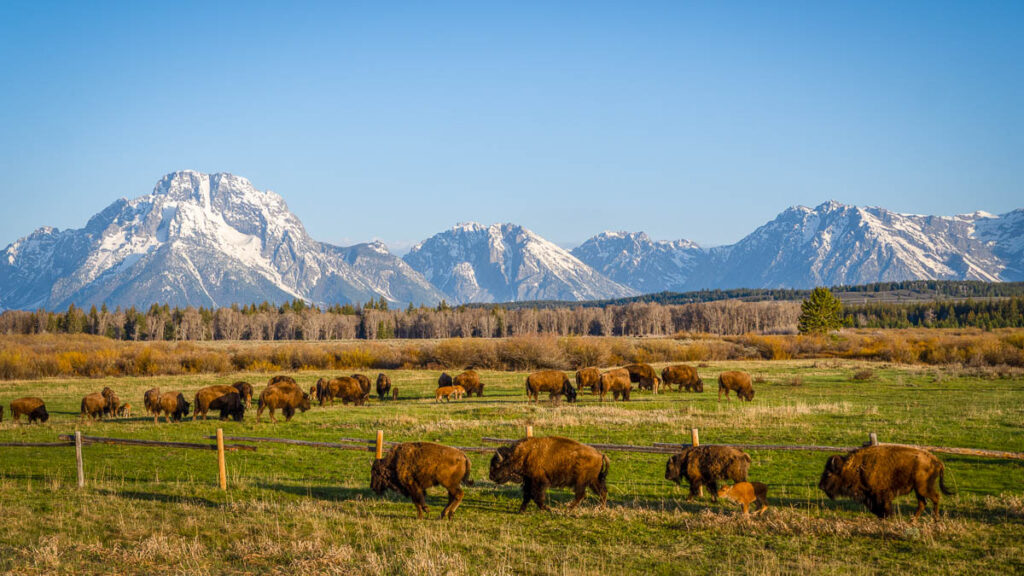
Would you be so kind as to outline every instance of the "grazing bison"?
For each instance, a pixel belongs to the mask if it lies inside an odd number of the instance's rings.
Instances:
[[[749,455],[738,449],[725,446],[704,445],[687,448],[670,458],[666,466],[665,478],[678,484],[685,478],[689,484],[688,500],[696,496],[703,485],[708,485],[713,500],[717,501],[718,481],[727,479],[736,482],[746,482],[747,473],[751,460]]]
[[[460,399],[466,395],[465,390],[460,386],[454,385],[456,386],[450,386],[437,388],[435,394],[435,402],[439,402],[443,398],[448,402],[453,396],[456,400]]]
[[[392,399],[397,401],[399,398],[399,391],[397,387],[392,389]]]
[[[661,373],[661,377],[667,389],[671,390],[673,384],[676,385],[678,390],[694,391],[700,393],[704,391],[703,381],[699,376],[696,369],[690,366],[681,364],[665,367]]]
[[[747,372],[733,371],[727,371],[720,374],[718,380],[718,399],[720,400],[724,391],[727,400],[731,400],[729,396],[729,391],[732,390],[736,392],[736,396],[742,400],[752,401],[755,392],[752,386],[751,376]]]
[[[543,370],[531,374],[525,379],[527,397],[537,403],[540,392],[548,392],[551,400],[559,400],[564,394],[568,402],[575,402],[577,395],[576,389],[572,385],[568,377],[564,372],[557,370]]]
[[[344,404],[353,403],[358,406],[364,405],[370,392],[364,390],[360,382],[354,378],[342,376],[344,377],[329,379],[323,378],[319,379],[317,383],[317,388],[319,392],[319,396],[318,401],[321,406],[328,401],[332,404],[335,398],[340,398]]]
[[[546,496],[548,487],[570,487],[574,489],[575,498],[568,508],[573,509],[584,499],[587,487],[599,497],[603,507],[607,498],[606,480],[609,468],[609,461],[607,457],[595,449],[571,439],[551,436],[547,437],[522,439],[510,445],[499,447],[490,462],[489,478],[495,483],[502,484],[512,481],[522,482],[523,498],[519,513],[525,512],[531,498],[541,510],[548,510]]]
[[[464,453],[458,449],[429,442],[408,442],[392,446],[382,459],[375,461],[371,468],[371,486],[375,493],[381,494],[390,489],[410,498],[416,507],[418,517],[422,518],[428,512],[425,500],[426,490],[439,484],[448,490],[448,502],[441,514],[441,518],[451,518],[464,496],[460,485],[472,485],[470,461]]]
[[[240,393],[235,386],[219,385],[215,385],[202,388],[195,394],[193,420],[198,419],[200,415],[205,420],[210,409],[220,409],[224,404],[212,405],[216,400],[224,396],[233,394],[240,397]],[[222,413],[222,420],[224,415]]]
[[[601,374],[599,369],[595,367],[588,367],[577,371],[575,374],[575,378],[577,389],[581,390],[586,387],[590,389],[591,394],[597,393],[600,382],[600,378]]]
[[[624,367],[629,373],[631,383],[637,384],[637,388],[641,390],[650,390],[657,391],[661,381],[653,369],[649,364],[631,364]]]
[[[276,375],[269,380],[267,386],[272,386],[281,384],[290,385],[294,387],[298,386],[296,382],[292,377],[284,375]]]
[[[26,415],[29,423],[36,421],[44,423],[48,420],[49,416],[43,400],[37,397],[22,397],[11,402],[10,407],[11,416],[15,422],[20,424],[20,419],[21,415]],[[0,408],[0,414],[2,414],[2,408]]]
[[[101,392],[97,392],[86,395],[81,402],[81,409],[80,413],[82,417],[87,417],[91,419],[102,419],[104,415],[108,413],[108,397]]]
[[[264,389],[259,398],[256,421],[259,422],[264,409],[269,409],[271,423],[276,423],[275,410],[280,408],[287,421],[291,419],[297,409],[304,412],[311,408],[310,397],[296,386],[287,385],[283,386],[273,385]]]
[[[117,412],[117,416],[123,418],[130,418],[132,414],[132,407],[130,403],[125,403],[118,407]]]
[[[453,380],[451,376],[447,372],[443,372],[438,379],[438,387],[453,386]]]
[[[475,393],[477,397],[481,397],[484,387],[479,375],[475,370],[466,370],[453,379],[453,385],[460,386],[466,391],[467,396],[471,396]]]
[[[174,391],[163,393],[160,398],[158,415],[163,412],[168,423],[172,421],[179,422],[189,414],[191,404],[186,401],[184,395],[180,392]],[[158,416],[154,416],[155,423],[158,423]]]
[[[376,382],[376,390],[379,400],[383,401],[387,400],[392,384],[390,379],[385,373],[379,373]]]
[[[159,404],[161,393],[159,388],[153,388],[146,391],[144,395],[144,400],[143,405],[146,412],[154,415],[154,418],[159,412]]]
[[[246,408],[239,393],[233,392],[218,397],[209,403],[207,407],[210,410],[220,410],[220,420],[226,420],[230,417],[237,422],[243,421]]]
[[[600,378],[599,387],[600,401],[603,402],[606,394],[611,393],[615,400],[619,400],[621,394],[623,402],[629,400],[632,387],[628,371],[621,368],[617,368],[602,373]]]
[[[933,515],[936,520],[939,516],[940,492],[951,495],[944,483],[944,464],[930,452],[912,447],[889,445],[874,445],[855,450],[844,456],[836,455],[829,458],[819,482],[819,487],[832,499],[838,496],[848,496],[863,504],[879,518],[886,518],[892,514],[891,506],[893,498],[915,491],[918,504],[914,519],[918,518],[925,509],[927,500],[933,501]]]
[[[362,374],[352,374],[350,377],[357,381],[362,389],[365,396],[369,395],[371,391],[371,384],[370,379],[366,376]]]
[[[254,392],[254,387],[249,383],[245,381],[238,381],[231,385],[237,390],[245,408],[251,407],[251,403]]]

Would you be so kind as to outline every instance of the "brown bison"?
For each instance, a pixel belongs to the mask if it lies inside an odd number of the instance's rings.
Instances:
[[[599,387],[600,401],[603,402],[606,394],[611,393],[615,400],[619,400],[620,394],[623,401],[629,401],[632,387],[628,371],[621,368],[617,368],[602,373],[600,378]]]
[[[526,379],[526,393],[529,399],[535,402],[539,400],[539,392],[548,392],[550,400],[560,399],[563,394],[568,402],[574,402],[577,396],[577,392],[564,372],[557,370],[544,370],[530,374]]]
[[[441,518],[451,518],[463,499],[463,491],[460,485],[472,485],[470,461],[464,453],[458,449],[429,442],[409,442],[393,445],[381,459],[375,461],[371,468],[371,486],[375,493],[381,494],[390,489],[410,498],[416,507],[418,517],[422,518],[428,511],[425,500],[426,490],[439,484],[448,490],[448,502],[441,514]]]
[[[438,383],[437,387],[453,386],[453,380],[451,376],[446,372],[442,372],[438,379]]]
[[[577,389],[589,388],[592,394],[597,393],[601,374],[599,369],[595,367],[588,367],[577,371],[575,374],[575,378]]]
[[[457,400],[458,400],[465,396],[467,392],[460,386],[454,385],[452,386],[437,388],[435,392],[435,402],[439,402],[443,398],[449,402],[453,396]]]
[[[113,413],[117,406],[111,407],[110,405],[112,401],[116,401],[116,396],[111,389],[105,387],[102,392],[87,394],[82,400],[80,413],[82,417],[87,417],[91,419],[102,419],[105,415]]]
[[[219,396],[211,401],[206,408],[209,410],[220,410],[220,420],[226,420],[230,417],[237,422],[243,421],[246,408],[241,396],[238,392],[233,392]]]
[[[280,384],[289,384],[292,386],[296,387],[298,386],[296,382],[292,377],[284,375],[276,375],[268,381],[267,386],[272,386]]]
[[[566,437],[524,438],[510,445],[499,447],[490,462],[489,478],[495,483],[502,484],[512,481],[522,482],[523,500],[518,512],[523,513],[532,499],[541,510],[549,510],[546,501],[548,487],[570,487],[574,489],[575,498],[568,508],[573,509],[585,498],[587,487],[599,497],[603,507],[607,498],[606,480],[609,469],[608,457],[591,447]]]
[[[749,455],[733,447],[710,445],[687,448],[670,458],[666,466],[665,478],[678,484],[685,478],[689,484],[688,500],[696,496],[703,485],[708,485],[713,500],[717,501],[718,482],[727,479],[737,483],[747,481],[747,473],[751,460]]]
[[[104,409],[103,414],[108,417],[113,418],[117,416],[117,409],[120,405],[119,398],[113,390],[107,387],[105,387],[101,393],[106,399],[107,403]]]
[[[479,375],[475,370],[466,370],[453,379],[453,385],[460,386],[466,391],[467,396],[471,396],[475,393],[477,397],[481,397],[484,388]]]
[[[131,418],[132,412],[132,407],[130,403],[125,403],[118,407],[117,412],[117,416],[123,418]]]
[[[273,385],[264,389],[259,398],[256,421],[258,424],[264,409],[269,409],[270,421],[276,424],[275,409],[281,409],[286,421],[290,421],[296,409],[304,412],[310,409],[311,405],[309,396],[296,386],[286,385]]]
[[[718,399],[720,400],[724,391],[727,400],[731,400],[729,396],[729,391],[732,390],[736,392],[736,396],[742,400],[752,401],[755,392],[752,386],[752,381],[751,377],[748,373],[739,371],[727,371],[720,374],[718,380]]]
[[[678,390],[694,391],[700,393],[704,391],[703,381],[699,376],[696,369],[690,366],[681,364],[665,367],[661,373],[661,378],[667,389],[671,390],[673,384],[676,385]]]
[[[368,396],[371,391],[371,384],[370,379],[366,376],[362,374],[352,374],[350,377],[356,380],[360,385],[363,391],[364,395]]]
[[[225,417],[223,410],[225,403],[218,403],[214,406],[215,401],[224,396],[233,394],[240,397],[240,393],[235,386],[219,385],[215,385],[202,388],[195,394],[193,420],[197,419],[201,416],[205,420],[210,409],[222,409],[222,419]],[[231,416],[235,417],[237,422],[240,419],[232,413]],[[242,409],[244,414],[244,403]]]
[[[888,445],[874,445],[855,450],[844,456],[836,455],[829,458],[818,485],[832,500],[838,496],[848,496],[863,504],[880,519],[892,515],[892,499],[915,491],[918,505],[914,518],[918,518],[925,509],[927,500],[933,501],[933,515],[936,520],[939,516],[940,492],[951,495],[944,483],[944,464],[928,451],[906,446]]]
[[[231,385],[238,391],[238,392],[245,408],[251,407],[251,403],[254,393],[254,387],[249,383],[245,381],[238,381]]]
[[[186,401],[184,395],[180,392],[175,391],[173,392],[167,392],[162,394],[159,401],[159,411],[154,417],[154,422],[158,424],[158,414],[163,413],[168,423],[172,421],[179,422],[189,414],[191,404]]]
[[[342,400],[343,404],[353,403],[358,406],[364,405],[369,393],[364,390],[360,382],[354,378],[342,376],[344,377],[329,379],[323,378],[319,379],[316,386],[319,393],[318,401],[321,406],[326,402],[333,404],[334,399],[338,398]]]
[[[376,390],[379,400],[383,401],[387,400],[392,384],[390,379],[385,373],[379,373],[376,382]]]
[[[639,390],[650,390],[657,391],[661,381],[651,366],[647,364],[631,364],[624,367],[629,373],[631,383],[636,383]]]
[[[154,415],[154,418],[160,411],[159,404],[161,393],[159,388],[153,388],[144,392],[144,400],[143,405],[146,412]]]
[[[21,415],[26,415],[29,423],[36,421],[44,423],[48,420],[49,416],[43,400],[37,397],[25,397],[14,400],[10,404],[10,408],[11,416],[15,422],[20,424],[20,419]],[[0,407],[0,414],[2,414],[2,407]]]

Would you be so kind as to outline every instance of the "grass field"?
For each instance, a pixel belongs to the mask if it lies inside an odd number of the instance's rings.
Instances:
[[[551,491],[555,511],[518,514],[519,486],[497,486],[487,480],[488,454],[471,454],[474,480],[453,522],[437,520],[445,499],[442,488],[430,493],[431,519],[417,520],[412,504],[393,493],[380,498],[369,489],[370,453],[260,444],[257,453],[228,453],[229,492],[217,490],[215,453],[195,450],[91,445],[85,448],[86,490],[75,488],[74,448],[0,448],[0,571],[19,574],[159,573],[178,574],[531,574],[710,573],[723,574],[1024,573],[1024,462],[943,455],[949,484],[958,494],[944,499],[943,520],[911,522],[913,496],[899,499],[900,516],[883,523],[851,501],[828,501],[816,487],[827,453],[753,451],[750,479],[768,483],[771,507],[765,515],[745,520],[731,502],[685,501],[686,490],[664,480],[665,455],[610,453],[609,504],[602,510],[590,496],[577,511],[567,512],[568,490]],[[143,391],[154,386],[191,392],[205,385],[248,379],[262,389],[266,374],[0,382],[0,403],[30,394],[45,398],[52,418],[45,425],[0,424],[0,441],[50,441],[77,428],[90,435],[197,442],[221,426],[227,435],[257,435],[328,441],[344,437],[372,438],[376,429],[385,429],[388,440],[432,440],[451,445],[478,446],[482,436],[519,437],[528,423],[538,435],[558,434],[589,442],[640,444],[689,440],[689,428],[700,428],[702,443],[860,445],[872,431],[883,441],[1024,451],[1024,381],[948,375],[936,369],[873,365],[875,377],[855,382],[851,376],[863,363],[832,361],[713,362],[699,370],[708,384],[724,369],[745,369],[762,378],[754,403],[717,402],[712,384],[702,393],[635,394],[633,402],[602,405],[585,393],[577,405],[526,404],[521,373],[484,372],[485,396],[437,406],[432,397],[437,371],[389,371],[403,400],[360,407],[336,405],[298,414],[290,423],[256,424],[250,412],[243,423],[206,421],[156,425],[141,413]],[[81,396],[109,385],[136,409],[133,419],[82,424],[77,417]],[[297,373],[297,379],[306,389],[321,374]]]

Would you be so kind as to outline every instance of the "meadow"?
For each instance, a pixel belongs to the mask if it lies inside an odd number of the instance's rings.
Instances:
[[[829,501],[816,486],[828,453],[751,451],[750,479],[768,483],[771,508],[762,517],[744,518],[733,503],[685,499],[688,490],[664,480],[666,455],[611,452],[608,506],[600,509],[591,495],[576,511],[567,511],[568,490],[552,490],[553,511],[518,514],[519,486],[492,484],[487,478],[488,454],[471,454],[474,482],[452,522],[437,519],[446,497],[438,487],[429,494],[430,519],[417,520],[413,505],[393,492],[379,497],[368,488],[372,453],[260,444],[257,452],[228,453],[228,492],[219,491],[213,451],[97,445],[85,446],[86,489],[76,488],[74,448],[0,448],[0,572],[19,574],[259,574],[531,574],[702,573],[731,574],[1024,573],[1024,461],[945,455],[946,481],[957,493],[943,499],[943,519],[912,521],[913,496],[898,499],[899,516],[881,522],[852,500]],[[373,397],[367,406],[317,406],[287,422],[256,424],[253,409],[241,423],[214,420],[155,425],[141,410],[143,391],[153,387],[190,393],[203,386],[245,379],[262,389],[269,374],[240,372],[139,377],[61,378],[0,381],[0,403],[33,394],[45,398],[52,418],[44,425],[0,423],[0,442],[55,441],[58,434],[81,430],[87,435],[199,442],[220,427],[227,434],[332,441],[345,437],[370,438],[381,428],[389,441],[430,440],[450,445],[480,446],[482,437],[518,438],[529,423],[539,435],[563,435],[585,442],[648,445],[654,442],[689,442],[689,429],[699,428],[702,443],[861,445],[873,431],[881,441],[1024,451],[1024,384],[1019,376],[931,366],[820,358],[816,360],[729,360],[700,362],[706,392],[635,393],[631,403],[603,403],[584,392],[577,404],[526,403],[521,371],[481,371],[485,396],[437,405],[432,397],[439,369],[387,369],[402,399],[383,403]],[[136,409],[132,418],[82,423],[78,415],[81,396],[109,385]],[[720,370],[745,369],[757,378],[754,402],[717,402],[714,381]],[[288,371],[307,389],[319,376],[348,375],[352,370]]]

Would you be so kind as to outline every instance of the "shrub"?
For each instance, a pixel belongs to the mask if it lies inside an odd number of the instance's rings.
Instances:
[[[866,381],[873,380],[875,376],[874,370],[869,369],[859,369],[853,373],[852,378],[855,381]]]

